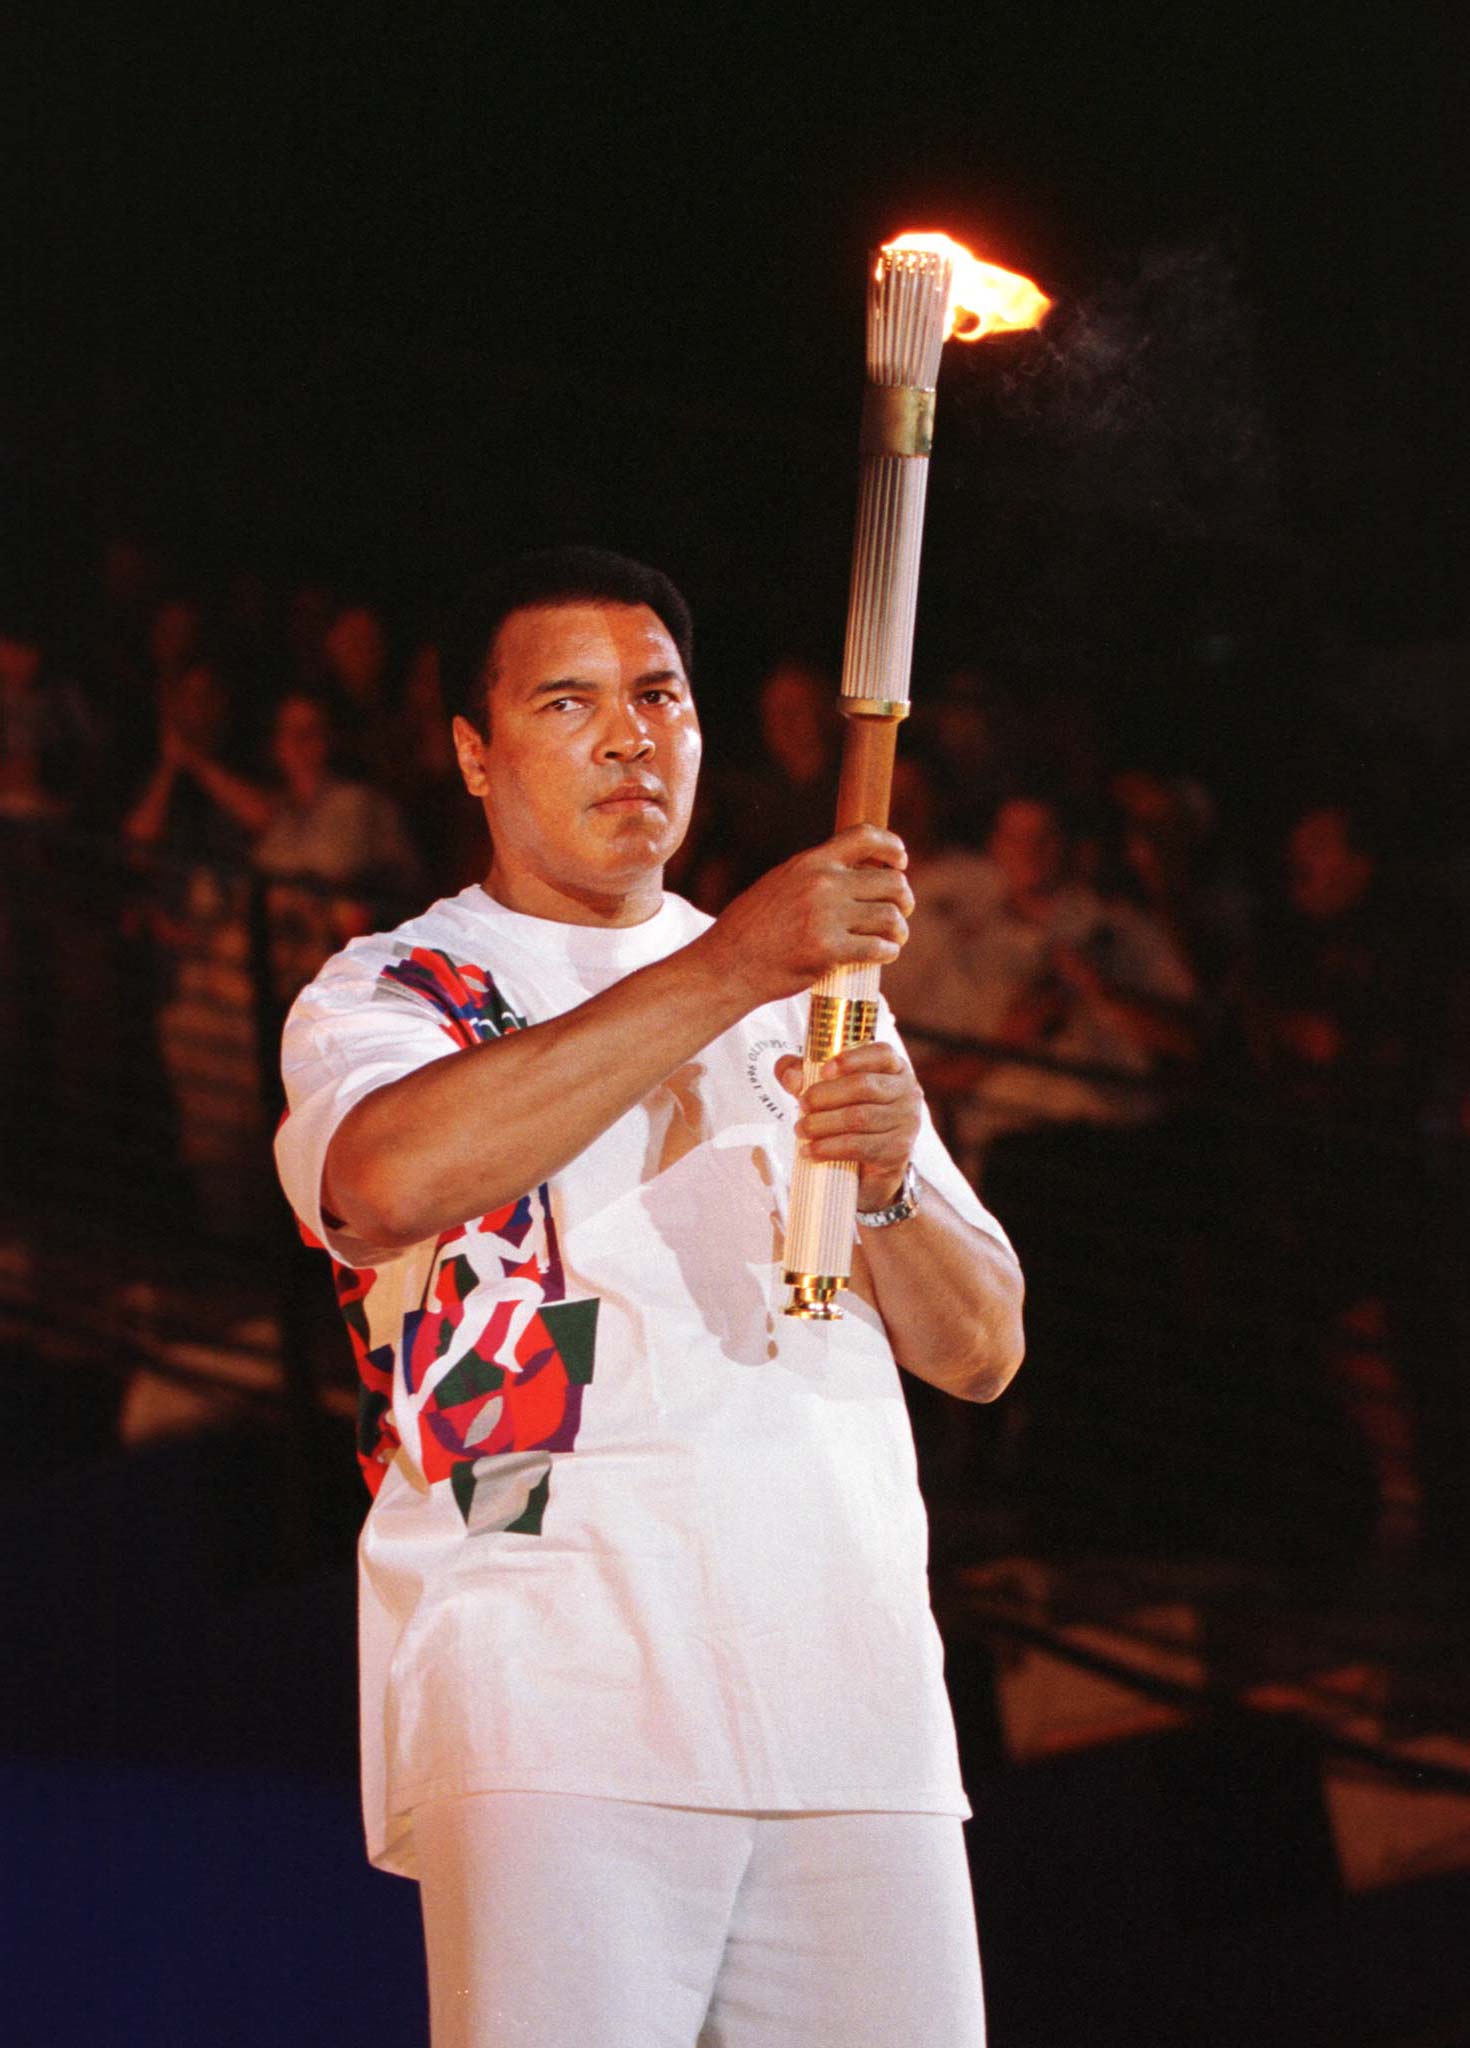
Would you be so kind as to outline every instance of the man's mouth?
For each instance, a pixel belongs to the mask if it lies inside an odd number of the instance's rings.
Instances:
[[[593,808],[624,808],[655,807],[662,808],[664,800],[661,790],[656,787],[637,783],[626,783],[617,787],[595,803]]]

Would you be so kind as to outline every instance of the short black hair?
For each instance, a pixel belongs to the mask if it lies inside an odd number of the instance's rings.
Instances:
[[[565,546],[521,554],[480,575],[471,583],[440,637],[441,682],[447,712],[462,716],[483,732],[488,730],[487,664],[498,633],[507,618],[520,609],[598,602],[648,606],[658,616],[677,648],[686,674],[691,671],[693,627],[688,605],[671,580],[660,571],[614,552],[586,546]]]

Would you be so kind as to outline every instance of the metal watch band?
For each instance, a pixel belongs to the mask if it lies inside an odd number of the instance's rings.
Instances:
[[[892,1204],[874,1211],[857,1210],[857,1222],[868,1229],[883,1228],[906,1220],[916,1212],[920,1204],[920,1185],[911,1161],[906,1168],[897,1198]]]

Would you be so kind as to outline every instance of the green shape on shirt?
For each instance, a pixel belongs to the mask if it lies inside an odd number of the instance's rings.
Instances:
[[[537,1482],[531,1491],[525,1508],[519,1517],[507,1526],[506,1533],[522,1533],[540,1535],[542,1531],[542,1520],[549,1496],[550,1471],[548,1470]]]
[[[452,1468],[449,1477],[454,1498],[464,1521],[468,1523],[476,1485],[474,1461],[457,1462]]]
[[[434,1386],[434,1401],[441,1411],[454,1407],[476,1396],[493,1394],[501,1389],[506,1378],[503,1368],[471,1351]]]
[[[558,1350],[570,1383],[585,1385],[592,1381],[599,1299],[595,1298],[543,1304],[540,1311],[541,1317]]]

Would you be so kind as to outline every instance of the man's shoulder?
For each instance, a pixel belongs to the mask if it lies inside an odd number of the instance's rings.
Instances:
[[[439,900],[390,929],[357,937],[328,959],[297,1001],[299,1007],[316,1004],[335,1009],[399,983],[413,983],[415,965],[452,975],[467,969],[477,981],[507,972],[512,980],[538,965],[538,921],[503,911],[477,884]],[[656,949],[649,957],[682,947],[708,928],[715,920],[684,899],[669,893],[664,896]],[[547,961],[554,965],[557,952],[549,940],[564,928],[546,924]]]
[[[456,897],[440,899],[391,928],[353,938],[327,960],[297,998],[295,1009],[338,1008],[374,993],[389,970],[423,952],[467,965],[483,947],[475,944],[473,906],[463,901],[477,892],[468,889]]]

